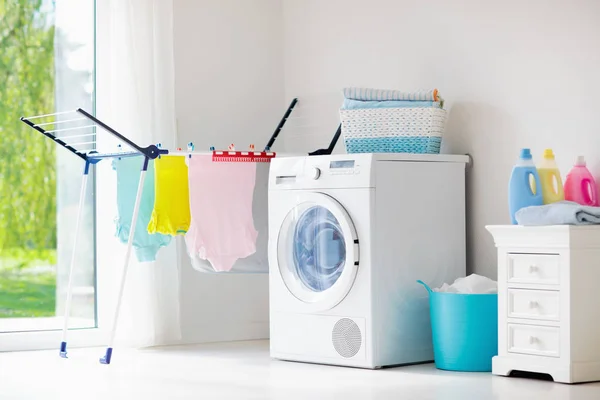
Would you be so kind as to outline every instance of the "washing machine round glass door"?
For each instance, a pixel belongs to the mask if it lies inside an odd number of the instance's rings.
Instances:
[[[358,239],[355,228],[348,214],[341,204],[326,194],[310,192],[299,192],[297,205],[286,215],[279,232],[277,255],[280,273],[289,291],[300,301],[311,304],[310,311],[330,309],[339,303],[349,292],[354,282],[359,264],[359,256]]]

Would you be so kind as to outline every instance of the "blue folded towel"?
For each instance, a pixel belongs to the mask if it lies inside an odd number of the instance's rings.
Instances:
[[[515,215],[515,217],[519,225],[531,226],[550,225],[581,225],[600,224],[600,207],[583,206],[577,203],[568,201],[564,201],[541,206],[533,206],[520,209]]]
[[[347,110],[360,109],[385,108],[426,108],[430,107],[437,108],[441,108],[440,102],[428,101],[405,101],[401,100],[397,101],[392,100],[386,101],[364,101],[345,98],[343,103],[342,108]]]

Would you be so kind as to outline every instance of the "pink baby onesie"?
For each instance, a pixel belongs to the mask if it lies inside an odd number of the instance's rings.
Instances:
[[[188,167],[191,224],[185,238],[188,251],[192,256],[196,255],[210,262],[215,271],[230,271],[237,259],[246,257],[255,253],[257,234],[254,225],[252,207],[256,175],[256,164],[251,162],[213,162],[211,155],[195,155],[187,159]]]

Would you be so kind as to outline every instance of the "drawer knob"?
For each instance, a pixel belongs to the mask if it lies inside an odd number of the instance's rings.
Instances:
[[[537,337],[533,336],[530,336],[529,339],[529,343],[532,344],[536,343],[538,341]]]
[[[538,271],[538,266],[534,264],[533,264],[529,266],[529,271],[530,273],[534,273],[534,272]]]
[[[531,308],[536,308],[540,305],[539,304],[537,301],[533,300],[529,302],[530,309]]]

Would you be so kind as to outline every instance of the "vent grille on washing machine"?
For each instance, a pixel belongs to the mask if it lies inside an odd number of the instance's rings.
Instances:
[[[357,324],[352,319],[344,318],[338,321],[335,325],[332,332],[332,342],[335,349],[339,355],[346,358],[350,358],[357,354],[361,347],[362,343],[362,334]]]

